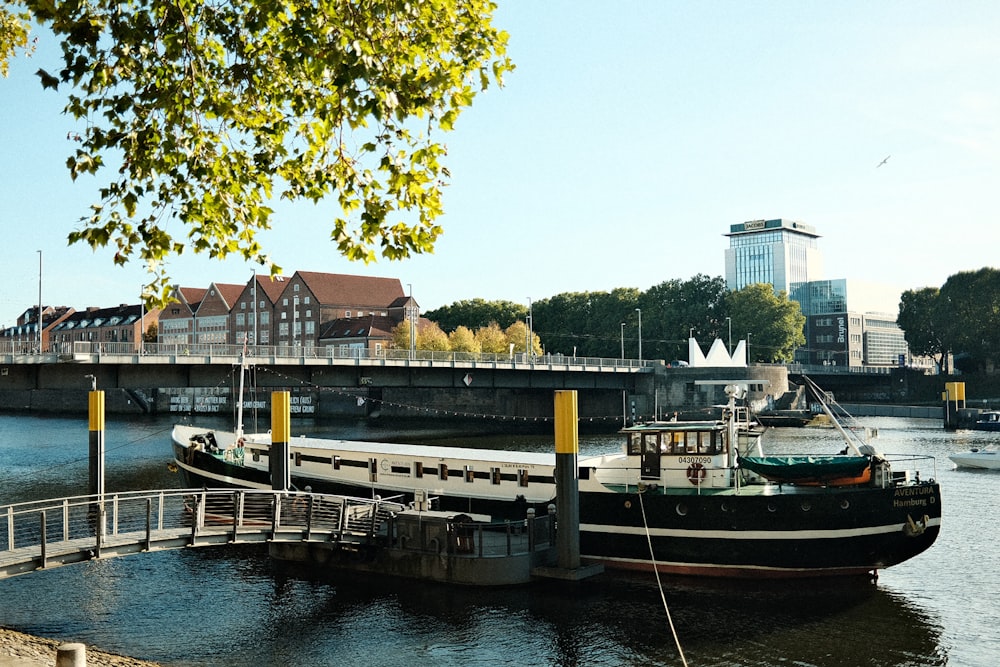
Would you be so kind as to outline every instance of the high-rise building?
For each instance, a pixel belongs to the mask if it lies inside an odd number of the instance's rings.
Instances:
[[[822,256],[817,246],[818,235],[813,227],[800,222],[782,219],[750,221],[731,225],[729,234],[730,246],[725,252],[725,273],[728,289],[737,290],[756,283],[766,283],[772,285],[776,293],[780,291],[790,292],[793,283],[801,283],[821,279],[823,272]]]

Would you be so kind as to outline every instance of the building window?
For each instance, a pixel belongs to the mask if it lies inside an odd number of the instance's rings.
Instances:
[[[283,306],[285,306],[287,307],[289,303],[287,298],[283,298]]]
[[[315,334],[315,322],[311,321],[307,321],[305,324],[305,334],[310,335]]]
[[[264,311],[260,313],[260,323],[263,324],[268,324],[269,322],[269,313],[266,311]]]
[[[241,310],[245,310],[247,305],[245,301],[240,303]]]
[[[300,285],[297,283],[293,285],[293,292],[299,292]]]
[[[245,313],[236,313],[236,326],[241,327],[245,326]]]
[[[305,305],[309,305],[310,303],[310,297],[308,296],[304,296],[303,299],[303,304]]]

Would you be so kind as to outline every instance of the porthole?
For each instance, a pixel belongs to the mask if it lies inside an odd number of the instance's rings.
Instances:
[[[720,506],[721,511],[725,512],[729,512],[729,507],[727,502],[723,501]]]
[[[849,501],[846,499],[842,499],[840,502],[840,509],[845,510],[849,509],[850,505]]]
[[[773,502],[769,502],[767,506],[768,511],[772,513],[776,512],[777,511],[777,507],[776,506]]]
[[[800,506],[802,510],[802,511],[807,512],[811,510],[811,504],[807,501],[803,501]]]
[[[625,500],[624,506],[626,509],[630,509],[632,505],[630,500],[629,502],[628,499],[626,502]]]
[[[678,515],[682,516],[686,516],[689,512],[687,505],[683,503],[679,503],[676,507],[676,511]]]

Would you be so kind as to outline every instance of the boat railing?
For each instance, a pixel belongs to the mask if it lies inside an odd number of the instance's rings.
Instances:
[[[888,462],[892,471],[893,481],[898,485],[916,484],[937,479],[936,458],[930,455],[914,454],[882,454],[881,456]],[[930,469],[930,475],[925,474],[928,465]]]

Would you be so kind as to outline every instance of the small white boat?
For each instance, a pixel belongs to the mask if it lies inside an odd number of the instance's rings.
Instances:
[[[958,467],[981,469],[993,469],[1000,470],[1000,451],[993,449],[984,449],[972,448],[971,450],[949,455],[949,459]]]

